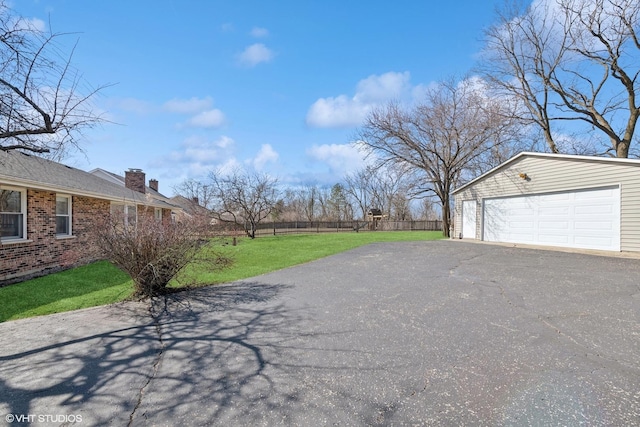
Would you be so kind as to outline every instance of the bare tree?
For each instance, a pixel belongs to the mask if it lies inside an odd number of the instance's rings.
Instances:
[[[316,195],[317,206],[319,218],[322,220],[327,220],[332,219],[330,213],[330,207],[329,202],[331,195],[331,188],[323,187],[318,187]]]
[[[414,184],[411,172],[405,165],[395,164],[384,164],[376,166],[369,165],[362,169],[345,176],[345,191],[359,209],[363,219],[365,218],[369,209],[374,208],[380,209],[388,218],[399,219],[406,219],[409,214],[407,208],[412,197]]]
[[[449,81],[440,83],[428,89],[424,103],[413,108],[405,109],[394,103],[370,113],[360,132],[360,139],[384,163],[397,164],[408,167],[421,176],[421,190],[426,194],[435,194],[442,205],[443,233],[448,237],[450,233],[450,193],[460,183],[470,165],[491,154],[493,148],[510,142],[513,136],[510,132],[514,125],[506,109],[509,104],[486,96],[481,82],[472,79],[459,82]]]
[[[238,169],[228,174],[224,174],[220,171],[216,171],[210,174],[211,188],[213,189],[214,203],[213,207],[214,217],[220,221],[232,223],[242,226],[248,236],[253,239],[257,229],[257,225],[271,214],[278,200],[277,180],[265,174],[250,173]]]
[[[371,166],[367,166],[367,167],[346,175],[344,180],[345,182],[345,191],[352,200],[352,202],[359,209],[360,217],[363,221],[366,217],[368,210],[372,208],[372,200],[373,198],[371,184],[377,169]]]
[[[314,186],[305,186],[301,187],[288,188],[283,191],[283,210],[279,218],[286,221],[307,221],[311,222],[315,221],[317,214],[317,205],[316,200],[317,188]]]
[[[436,207],[432,198],[424,198],[420,200],[420,204],[416,208],[415,216],[419,219],[424,220],[437,220],[439,216],[436,210]]]
[[[212,186],[195,179],[188,179],[174,187],[174,191],[192,202],[196,205],[209,209],[211,208],[214,200],[213,190]]]
[[[619,157],[628,157],[640,112],[640,105],[638,99],[640,64],[637,59],[640,52],[640,3],[636,0],[552,0],[534,2],[528,7],[514,0],[499,12],[497,23],[486,31],[486,45],[480,69],[485,77],[506,93],[522,102],[520,117],[538,126],[542,131],[550,151],[555,153],[563,151],[559,144],[563,132],[562,123],[585,135],[593,131],[609,140],[607,150]]]
[[[58,41],[66,34],[45,32],[33,21],[15,16],[3,0],[0,4],[0,150],[11,150],[18,149],[39,153],[55,152],[59,156],[70,147],[78,148],[79,138],[83,129],[92,127],[103,120],[92,109],[90,100],[102,87],[96,89],[82,87],[83,81],[78,71],[73,68],[71,61],[74,51],[67,55],[59,48]]]
[[[304,219],[312,223],[318,216],[318,190],[317,186],[313,185],[314,186],[309,186],[300,190],[298,194],[302,203],[304,215]]]
[[[399,220],[404,220],[408,219],[408,204],[414,193],[415,182],[413,180],[412,170],[405,164],[399,164],[387,164],[377,168],[377,172],[374,177],[371,183],[372,197],[376,207],[380,208],[385,215],[390,219]]]

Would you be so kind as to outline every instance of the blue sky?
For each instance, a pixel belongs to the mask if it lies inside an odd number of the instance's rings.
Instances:
[[[85,133],[85,155],[74,155],[63,162],[87,170],[99,167],[122,175],[127,168],[142,168],[149,178],[159,179],[161,192],[172,196],[172,187],[187,178],[203,178],[214,168],[238,165],[274,175],[285,185],[308,184],[332,185],[364,163],[350,143],[367,111],[394,98],[408,102],[419,98],[422,89],[437,80],[468,75],[482,46],[482,30],[493,22],[496,2],[463,0],[448,2],[405,0],[388,1],[214,0],[121,0],[99,1],[73,0],[13,0],[14,11],[25,18],[40,19],[55,32],[74,32],[63,40],[71,44],[78,40],[73,62],[86,81],[95,86],[109,84],[95,100],[96,107],[111,121]]]

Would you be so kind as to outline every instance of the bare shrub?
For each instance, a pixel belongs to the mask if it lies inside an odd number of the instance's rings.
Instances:
[[[206,259],[199,259],[203,246],[211,244],[212,240],[206,224],[194,218],[185,218],[179,222],[159,221],[152,218],[148,215],[139,215],[135,224],[124,225],[122,218],[112,217],[103,221],[96,229],[96,242],[106,257],[118,267],[130,275],[135,285],[135,297],[154,297],[168,293],[167,285],[190,263],[205,260],[211,269],[219,269],[231,264],[229,259],[213,249],[206,251]]]

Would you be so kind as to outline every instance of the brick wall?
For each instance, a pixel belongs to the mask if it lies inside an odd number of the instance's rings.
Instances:
[[[137,215],[140,220],[150,221],[155,219],[155,208],[150,206],[146,206],[138,205],[137,208]],[[171,211],[170,209],[162,209],[161,220],[165,226],[171,223],[172,220]]]
[[[110,202],[105,200],[76,196],[72,196],[72,237],[60,238],[56,237],[55,226],[56,222],[55,211],[56,193],[51,192],[27,189],[27,242],[0,244],[0,284],[15,281],[22,277],[36,276],[101,259],[101,255],[97,249],[92,243],[91,232],[99,218],[109,214]]]

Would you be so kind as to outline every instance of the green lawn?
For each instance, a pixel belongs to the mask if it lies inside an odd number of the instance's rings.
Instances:
[[[286,235],[263,237],[252,240],[245,238],[238,239],[237,247],[228,244],[214,248],[233,259],[233,266],[221,271],[210,271],[202,263],[189,267],[182,282],[190,285],[203,286],[229,282],[262,274],[307,262],[375,242],[431,240],[442,238],[442,233],[413,231],[411,232],[372,232],[298,235]],[[0,322],[10,320],[67,311],[112,303],[130,298],[133,291],[132,282],[128,276],[108,262],[102,261],[93,264],[0,288]],[[179,287],[181,283],[173,283],[172,286]]]

